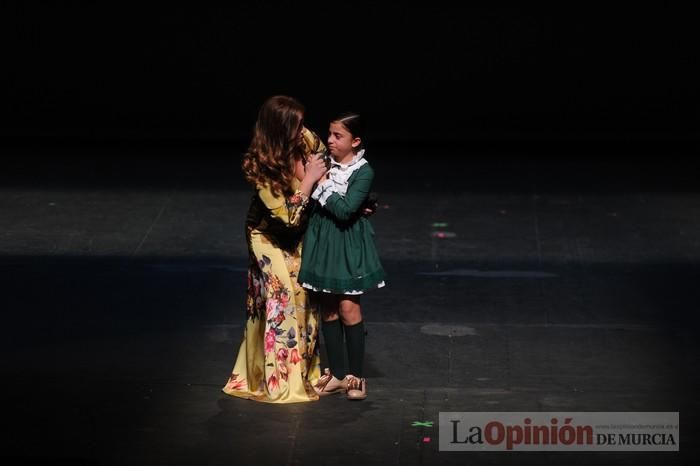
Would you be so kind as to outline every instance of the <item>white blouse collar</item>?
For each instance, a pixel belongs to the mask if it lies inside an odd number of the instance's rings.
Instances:
[[[363,159],[365,152],[364,148],[358,152],[358,153],[354,155],[350,162],[346,164],[342,164],[335,161],[335,160],[331,159],[331,164],[332,166],[336,166],[342,169],[346,169],[356,164],[361,160]]]

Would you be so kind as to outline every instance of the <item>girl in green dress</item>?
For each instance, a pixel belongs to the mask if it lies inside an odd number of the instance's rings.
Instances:
[[[332,158],[330,170],[320,181],[311,196],[316,202],[304,239],[301,266],[298,280],[304,288],[314,291],[321,310],[323,334],[330,367],[314,387],[319,395],[346,391],[348,399],[357,400],[367,398],[366,380],[363,376],[363,363],[365,347],[365,331],[359,298],[366,290],[384,287],[384,272],[374,244],[374,231],[367,216],[363,215],[363,204],[367,201],[375,173],[364,157],[362,120],[358,114],[343,114],[331,122],[329,129],[328,146]],[[345,348],[348,356],[349,372],[345,371],[344,360]]]

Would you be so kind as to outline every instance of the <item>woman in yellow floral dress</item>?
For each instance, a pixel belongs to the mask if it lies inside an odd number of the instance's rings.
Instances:
[[[307,293],[297,282],[301,256],[301,242],[307,220],[306,206],[314,185],[327,172],[323,159],[312,155],[325,149],[320,139],[303,125],[304,108],[297,100],[286,96],[275,96],[268,99],[259,110],[253,137],[243,162],[243,169],[246,179],[256,190],[246,219],[246,230],[250,259],[248,275],[247,316],[245,332],[232,373],[222,391],[228,395],[271,403],[289,403],[318,400],[313,387],[320,377],[320,361],[318,348],[319,318],[317,311],[311,308]]]

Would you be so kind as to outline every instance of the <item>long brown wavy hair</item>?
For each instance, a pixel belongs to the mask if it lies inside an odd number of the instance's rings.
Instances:
[[[243,158],[242,169],[246,180],[255,187],[268,184],[274,195],[292,195],[292,180],[294,176],[294,167],[295,161],[304,156],[305,149],[299,133],[303,120],[305,110],[302,104],[292,97],[279,95],[268,98],[259,110],[252,139],[248,149]]]

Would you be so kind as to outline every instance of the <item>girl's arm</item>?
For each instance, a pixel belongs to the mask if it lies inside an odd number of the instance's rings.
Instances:
[[[361,207],[364,201],[368,198],[374,176],[374,170],[368,165],[359,169],[351,183],[349,185],[345,196],[335,193],[324,199],[319,197],[319,203],[329,212],[338,219],[342,221],[347,221],[357,214]]]

